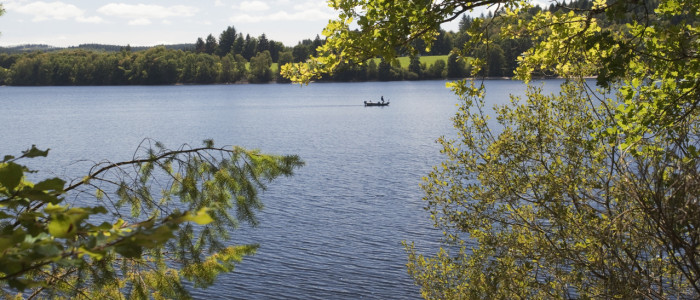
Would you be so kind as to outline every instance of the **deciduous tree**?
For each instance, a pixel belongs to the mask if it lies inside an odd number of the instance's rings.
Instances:
[[[466,64],[461,56],[460,58],[456,53],[451,53],[448,57],[446,65],[447,71],[447,78],[462,78],[466,76]]]
[[[462,80],[448,84],[463,102],[453,121],[459,137],[455,140],[439,139],[447,159],[424,180],[426,206],[436,226],[444,232],[443,247],[433,256],[423,256],[408,244],[409,270],[427,299],[572,298],[679,299],[700,297],[700,131],[700,67],[698,15],[700,11],[699,0],[619,1],[559,2],[544,12],[523,1],[413,1],[338,1],[329,4],[339,10],[339,19],[331,21],[323,33],[329,37],[318,55],[305,64],[284,66],[285,75],[303,83],[347,60],[360,60],[380,56],[392,61],[398,48],[414,52],[412,40],[423,39],[428,48],[440,32],[439,25],[481,6],[490,8],[489,17],[472,19],[465,44],[455,53],[464,58],[479,46],[485,49],[495,40],[528,37],[534,42],[518,58],[517,78],[529,83],[533,75],[552,75],[566,78],[558,94],[543,94],[536,84],[530,84],[525,98],[513,96],[512,103],[496,107],[490,116],[482,83]],[[485,60],[476,58],[472,74],[478,74]],[[493,26],[501,29],[494,35]]]
[[[420,62],[420,58],[418,56],[414,56],[410,58],[410,62],[408,67],[409,77],[414,80],[420,79],[422,77],[423,69]]]
[[[273,74],[270,68],[272,64],[272,60],[269,51],[264,51],[259,53],[251,59],[250,64],[250,70],[248,76],[248,80],[252,83],[263,83],[271,81]]]
[[[291,51],[284,51],[279,54],[279,56],[278,65],[281,66],[289,63],[293,63],[294,59],[293,55]],[[276,77],[277,77],[277,81],[280,82],[289,83],[290,81],[279,74],[281,70],[278,66]]]

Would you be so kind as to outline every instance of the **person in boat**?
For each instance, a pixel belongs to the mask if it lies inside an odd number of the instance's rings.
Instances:
[[[384,98],[382,94],[381,98],[381,102],[384,103]]]

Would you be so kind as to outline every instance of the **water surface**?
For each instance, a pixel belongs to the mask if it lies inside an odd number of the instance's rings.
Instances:
[[[404,240],[416,242],[417,249],[431,251],[436,248],[441,234],[433,229],[422,203],[421,178],[443,159],[434,141],[442,135],[454,135],[450,118],[456,113],[458,100],[445,86],[445,81],[358,83],[323,83],[302,87],[295,85],[245,85],[126,87],[0,87],[1,124],[0,155],[16,154],[34,144],[41,148],[51,148],[50,158],[32,162],[32,166],[44,172],[66,178],[81,178],[94,160],[130,160],[139,142],[150,137],[174,148],[186,142],[197,147],[203,139],[214,139],[218,145],[238,145],[278,154],[298,154],[307,163],[295,176],[273,182],[261,197],[266,208],[259,214],[260,226],[253,228],[244,227],[233,234],[235,243],[256,243],[261,245],[257,255],[246,258],[232,274],[223,275],[209,290],[194,293],[196,298],[224,299],[412,299],[421,296],[405,271],[406,256],[400,243]],[[491,81],[486,83],[490,102],[506,103],[508,92],[522,93],[523,87],[512,81]],[[392,104],[388,107],[363,107],[362,101],[379,99],[381,95]]]

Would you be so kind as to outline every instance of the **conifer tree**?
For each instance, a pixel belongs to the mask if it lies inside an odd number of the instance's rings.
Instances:
[[[230,53],[233,49],[234,44],[237,36],[235,28],[232,26],[230,26],[220,34],[219,39],[219,47],[217,53],[220,56],[224,56]]]
[[[204,53],[206,50],[206,45],[204,40],[200,37],[201,38],[198,38],[195,44],[195,51],[198,53]]]
[[[215,37],[211,34],[209,34],[206,39],[204,47],[204,52],[211,55],[218,51],[218,43]]]

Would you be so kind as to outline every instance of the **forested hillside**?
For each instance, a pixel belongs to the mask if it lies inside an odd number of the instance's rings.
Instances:
[[[216,37],[211,33],[205,38],[197,38],[194,44],[164,45],[149,48],[139,47],[93,44],[85,44],[74,47],[60,49],[45,45],[29,45],[10,48],[0,48],[0,85],[149,85],[234,83],[239,82],[262,83],[275,81],[289,82],[279,74],[279,65],[295,62],[302,62],[317,54],[315,50],[326,42],[317,35],[314,39],[306,39],[291,47],[267,38],[265,34],[255,37],[237,31],[233,26],[229,26]],[[471,38],[466,32],[472,24],[493,17],[489,15],[476,18],[462,16],[458,32],[440,30],[432,45],[425,45],[421,39],[412,42],[415,53],[398,49],[406,57],[400,61],[387,61],[381,58],[369,58],[361,63],[351,62],[343,64],[331,74],[322,76],[319,81],[374,81],[439,79],[466,77],[470,72],[469,62],[454,55],[447,56]],[[480,75],[495,77],[511,77],[517,64],[517,57],[533,43],[527,38],[495,40],[490,44],[468,50],[470,56],[484,60],[487,66]],[[552,6],[546,9],[552,11],[592,6],[589,0],[581,0],[566,6]],[[526,20],[543,9],[537,6],[524,13]],[[491,27],[482,34],[496,36],[501,29],[497,27]],[[424,59],[427,57],[437,57],[440,59]],[[541,74],[545,76],[552,76],[557,74]]]

